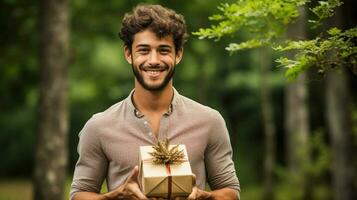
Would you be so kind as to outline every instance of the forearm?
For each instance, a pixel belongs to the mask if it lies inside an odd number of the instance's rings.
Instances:
[[[216,190],[210,192],[211,194],[211,199],[214,200],[239,200],[240,198],[240,196],[239,191],[233,189],[227,188],[224,188]]]
[[[77,192],[72,199],[73,200],[108,200],[115,199],[123,195],[121,190],[115,190],[110,192],[102,194],[98,194],[93,192]]]
[[[77,192],[71,200],[107,200],[109,199],[105,197],[104,194],[99,194],[91,192]]]

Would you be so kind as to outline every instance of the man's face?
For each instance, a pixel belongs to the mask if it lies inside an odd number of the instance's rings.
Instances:
[[[132,66],[135,77],[137,82],[145,89],[151,91],[156,91],[163,90],[169,83],[172,84],[172,78],[174,74],[176,64],[178,64],[182,57],[182,49],[175,53],[175,48],[172,36],[167,36],[162,38],[158,38],[151,30],[145,30],[136,34],[135,34],[133,42],[131,51],[125,46],[125,56],[127,60]]]

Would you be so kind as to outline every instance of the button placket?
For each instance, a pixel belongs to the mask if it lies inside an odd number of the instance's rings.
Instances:
[[[160,121],[160,125],[158,137],[160,139],[166,139],[166,138],[168,139],[169,123],[169,116],[167,115],[163,115]]]
[[[153,142],[153,143],[157,143],[157,139],[154,135],[152,131],[148,120],[144,117],[142,118],[143,122],[142,122],[145,128],[145,135],[150,138]]]

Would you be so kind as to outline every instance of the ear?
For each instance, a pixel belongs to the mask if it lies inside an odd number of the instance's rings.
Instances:
[[[125,58],[129,64],[132,64],[132,53],[128,46],[125,45],[124,48],[124,52]]]
[[[183,51],[184,51],[182,47],[176,52],[175,58],[176,57],[175,61],[176,59],[176,65],[179,64],[182,59],[183,55]]]

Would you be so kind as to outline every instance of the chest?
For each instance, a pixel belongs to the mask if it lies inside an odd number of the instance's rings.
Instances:
[[[153,127],[149,127],[147,119],[141,118],[134,124],[122,124],[108,128],[104,134],[104,137],[102,141],[102,148],[109,162],[119,171],[131,169],[135,166],[139,164],[139,146],[151,146],[156,144],[158,140],[166,138],[169,139],[170,144],[185,144],[187,149],[189,159],[191,163],[197,163],[204,162],[204,155],[207,147],[208,135],[208,131],[205,127],[198,124],[193,124],[187,123],[183,124],[178,121],[171,121],[167,118],[163,118],[157,121]],[[152,134],[155,126],[157,129],[157,135]]]

